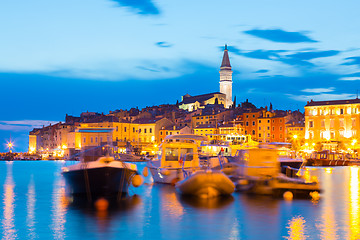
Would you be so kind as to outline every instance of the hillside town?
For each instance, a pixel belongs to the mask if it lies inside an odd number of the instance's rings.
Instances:
[[[360,122],[360,99],[324,101],[317,101],[309,100],[303,109],[293,110],[281,110],[274,108],[270,102],[268,106],[257,107],[243,96],[239,102],[236,97],[232,95],[232,71],[227,46],[225,45],[220,71],[220,91],[193,96],[186,94],[174,104],[165,104],[157,106],[146,107],[142,109],[134,108],[127,110],[115,110],[108,113],[84,112],[77,116],[66,115],[64,122],[33,129],[29,134],[29,154],[41,154],[42,158],[61,157],[71,157],[82,149],[94,146],[99,146],[110,143],[117,147],[118,152],[125,152],[131,149],[143,154],[154,154],[158,145],[163,141],[166,136],[180,134],[193,134],[205,136],[213,143],[225,143],[233,146],[244,147],[267,143],[284,143],[297,153],[306,153],[324,149],[350,152],[353,154],[357,154]]]

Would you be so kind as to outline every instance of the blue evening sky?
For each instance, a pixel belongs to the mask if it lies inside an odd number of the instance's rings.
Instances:
[[[360,25],[360,1],[319,1],[257,0],[252,1],[236,0],[209,1],[159,0],[63,0],[59,1],[45,0],[5,0],[0,2],[0,79],[1,87],[0,136],[0,152],[6,151],[5,144],[11,135],[16,144],[15,151],[27,151],[28,133],[32,128],[53,122],[64,121],[66,114],[79,115],[84,111],[109,112],[109,110],[139,108],[167,103],[174,103],[187,93],[193,95],[219,91],[219,71],[224,43],[228,43],[230,59],[233,69],[233,93],[238,103],[247,99],[258,106],[272,105],[278,109],[299,109],[303,111],[306,101],[313,100],[354,98],[359,88],[360,72]]]

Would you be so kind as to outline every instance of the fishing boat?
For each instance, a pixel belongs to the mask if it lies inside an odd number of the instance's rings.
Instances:
[[[174,184],[184,178],[183,171],[185,170],[189,175],[198,170],[203,166],[207,165],[207,167],[214,168],[218,166],[224,161],[224,158],[220,156],[215,156],[211,157],[201,153],[201,145],[203,141],[208,141],[208,137],[190,134],[180,134],[178,135],[170,135],[166,137],[160,146],[157,154],[154,158],[147,162],[147,166],[151,172],[154,182],[159,183]]]
[[[90,202],[99,198],[105,198],[112,199],[127,195],[129,186],[131,182],[137,179],[137,166],[134,164],[115,160],[112,156],[112,148],[107,145],[86,149],[82,155],[79,163],[62,168],[62,172],[67,184],[67,192],[74,196],[86,196]]]

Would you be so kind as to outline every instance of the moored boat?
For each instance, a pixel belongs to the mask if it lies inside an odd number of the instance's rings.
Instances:
[[[205,170],[199,170],[190,175],[181,181],[176,183],[175,187],[181,194],[186,195],[192,195],[197,196],[201,198],[211,198],[223,195],[229,195],[233,193],[235,189],[235,185],[222,171],[216,170],[207,169]]]
[[[328,150],[322,150],[324,151],[316,152],[312,153],[311,155],[306,161],[305,165],[308,166],[345,166],[360,165],[360,160],[352,158],[351,155],[348,155],[343,153],[330,151]]]
[[[158,153],[154,158],[147,162],[147,166],[151,172],[154,182],[161,183],[174,184],[184,178],[183,169],[189,174],[198,170],[202,167],[206,165],[207,167],[214,168],[220,165],[225,160],[221,157],[210,157],[201,154],[201,142],[209,140],[204,136],[188,134],[184,134],[182,135],[171,135],[166,137],[160,147]]]
[[[127,195],[129,186],[135,175],[137,175],[137,166],[134,164],[115,160],[109,153],[112,149],[108,146],[101,147],[96,147],[85,152],[80,162],[76,164],[62,168],[62,173],[66,181],[68,193],[74,196],[86,196],[89,201],[95,200],[102,197],[104,198],[113,199],[118,198],[124,195]]]

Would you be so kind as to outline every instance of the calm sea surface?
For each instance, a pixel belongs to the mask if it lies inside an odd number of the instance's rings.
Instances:
[[[321,199],[317,203],[310,200],[294,200],[289,202],[281,199],[273,199],[269,197],[253,197],[238,193],[229,198],[206,201],[184,198],[177,195],[173,187],[164,185],[151,184],[151,177],[145,178],[146,184],[136,189],[132,187],[130,191],[130,197],[113,207],[106,213],[98,213],[90,206],[75,204],[70,202],[65,193],[66,185],[60,172],[65,163],[60,161],[35,161],[11,162],[1,161],[0,166],[0,236],[4,239],[182,239],[340,239],[360,239],[360,208],[359,167],[310,168],[310,174],[318,176],[324,191],[321,195]],[[144,162],[137,166],[142,170]]]

